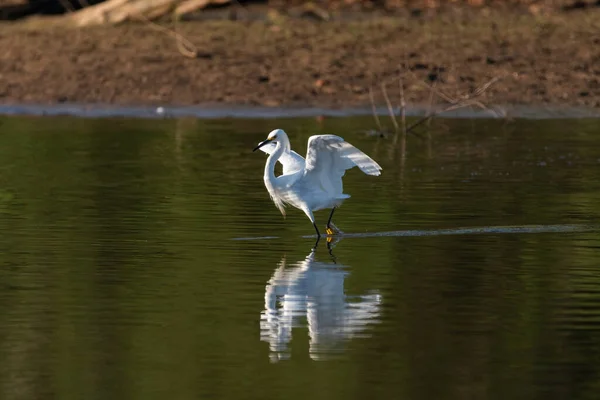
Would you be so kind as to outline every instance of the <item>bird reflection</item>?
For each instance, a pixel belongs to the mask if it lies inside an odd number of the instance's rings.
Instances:
[[[292,329],[308,325],[309,333],[309,355],[314,360],[324,359],[342,351],[342,345],[345,340],[363,335],[369,323],[377,323],[380,314],[381,296],[375,293],[358,296],[347,296],[344,292],[344,280],[349,273],[346,266],[334,263],[319,262],[315,260],[314,249],[306,258],[290,267],[286,268],[286,261],[284,257],[266,286],[265,295],[265,309],[261,313],[261,340],[269,343],[271,360],[276,362],[290,357],[289,344],[292,338]]]

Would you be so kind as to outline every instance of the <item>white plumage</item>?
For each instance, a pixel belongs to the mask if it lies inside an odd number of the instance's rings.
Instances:
[[[330,222],[334,209],[351,196],[343,193],[342,178],[347,170],[357,166],[366,174],[374,176],[380,175],[381,168],[374,160],[339,136],[331,135],[320,135],[312,136],[308,139],[306,160],[296,152],[292,151],[287,134],[282,129],[277,129],[270,132],[266,140],[260,143],[254,150],[260,149],[270,155],[265,165],[264,178],[265,185],[273,201],[284,216],[285,214],[284,205],[289,204],[304,211],[315,227],[318,237],[320,235],[312,212],[327,208],[332,209],[327,228],[327,234],[333,234],[335,226]],[[283,165],[283,174],[276,177],[274,171],[275,165],[278,160]]]

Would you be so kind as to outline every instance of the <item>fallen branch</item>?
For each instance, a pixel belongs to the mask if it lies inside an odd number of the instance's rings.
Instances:
[[[504,77],[505,75],[495,77],[479,87],[475,89],[472,93],[468,94],[461,95],[457,98],[453,98],[442,91],[427,83],[417,79],[417,83],[429,89],[441,98],[451,104],[459,104],[463,101],[471,100],[482,95],[490,86],[496,82]],[[491,109],[479,101],[473,103],[473,104],[485,111],[489,112],[496,117],[502,117],[496,111]]]
[[[481,86],[476,89],[471,93],[460,95],[459,98],[453,98],[449,96],[433,86],[419,80],[418,83],[427,87],[434,93],[451,104],[448,107],[431,113],[417,121],[406,129],[408,133],[425,122],[430,120],[436,116],[443,113],[470,106],[476,106],[490,112],[495,115],[499,116],[496,111],[491,109],[475,98],[482,96],[481,95],[493,84],[505,76],[499,76],[493,78]]]
[[[107,0],[107,1],[83,8],[69,14],[64,18],[68,18],[71,22],[80,27],[85,26],[107,24],[118,24],[127,21],[132,21],[139,20],[140,16],[149,20],[153,20],[167,15],[172,14],[178,17],[206,7],[211,4],[226,4],[232,0]]]
[[[462,108],[468,107],[474,105],[474,102],[470,101],[466,101],[457,104],[453,104],[443,109],[436,111],[431,114],[424,117],[420,119],[411,125],[407,128],[407,132],[411,132],[415,128],[427,121],[432,119],[437,116],[444,113]]]

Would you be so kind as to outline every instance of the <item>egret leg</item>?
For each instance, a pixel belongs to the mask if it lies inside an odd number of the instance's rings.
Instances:
[[[330,214],[329,219],[328,217],[327,227],[329,227],[335,210],[336,208],[337,207],[333,207]]]
[[[331,238],[328,238],[327,243],[327,248],[329,253],[332,258],[333,263],[336,264],[337,264],[335,255],[334,255],[332,251],[333,251],[333,247],[335,246],[335,243],[331,244],[333,243],[329,240]]]
[[[313,225],[315,229],[317,234],[317,238],[312,250],[313,251],[315,251],[316,250],[321,237],[320,233],[317,227],[315,222],[313,222]]]
[[[302,207],[304,208],[301,208],[305,213],[312,223],[314,227],[317,234],[317,238],[320,238],[321,235],[319,231],[315,222],[315,220],[311,210],[307,207]]]
[[[340,232],[335,226],[332,222],[332,218],[336,207],[333,207],[330,214],[326,227],[326,233],[329,235],[333,235]]]
[[[319,237],[320,239],[320,235],[321,236],[317,226],[315,222],[313,222],[313,225],[316,231],[318,239]]]

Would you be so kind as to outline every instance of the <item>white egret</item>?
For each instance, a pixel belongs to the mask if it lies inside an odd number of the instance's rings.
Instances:
[[[282,214],[285,215],[284,204],[289,204],[303,211],[313,224],[319,239],[320,235],[312,212],[331,207],[331,212],[326,227],[327,234],[332,235],[340,232],[331,221],[335,209],[351,195],[343,193],[342,178],[347,170],[356,166],[366,174],[375,176],[379,176],[382,168],[373,160],[364,153],[340,137],[333,135],[318,135],[312,136],[308,139],[306,160],[297,153],[291,150],[290,142],[286,133],[281,129],[275,129],[269,133],[267,139],[259,143],[253,151],[260,149],[269,155],[264,169],[264,183],[273,201]],[[275,177],[275,165],[278,160],[283,165],[283,174]]]

